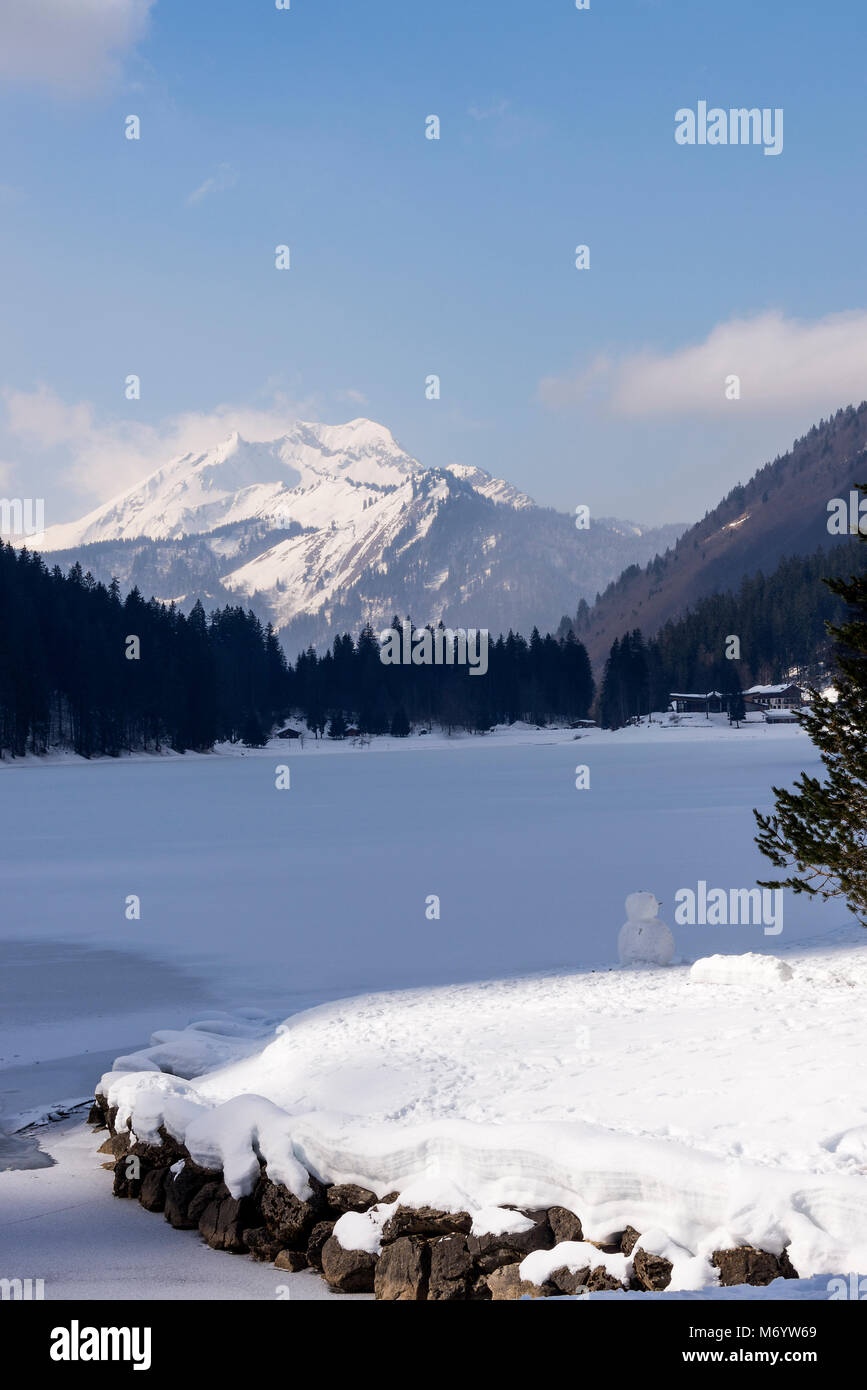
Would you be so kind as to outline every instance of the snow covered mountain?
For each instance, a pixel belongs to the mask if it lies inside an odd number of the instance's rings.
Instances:
[[[117,576],[121,584],[188,607],[194,600],[249,603],[283,632],[291,647],[327,638],[333,630],[354,628],[369,618],[376,626],[408,611],[418,623],[437,620],[486,627],[553,627],[581,596],[590,599],[631,563],[642,563],[675,540],[682,526],[646,531],[629,523],[599,520],[580,533],[566,515],[541,507],[508,483],[474,467],[427,468],[406,452],[385,427],[363,418],[338,426],[298,422],[286,436],[253,443],[234,433],[217,446],[176,458],[138,484],[77,521],[48,528],[41,548],[63,564],[78,560],[100,580]]]

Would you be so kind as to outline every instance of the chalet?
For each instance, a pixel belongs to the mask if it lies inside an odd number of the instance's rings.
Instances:
[[[698,713],[705,714],[726,712],[728,707],[728,696],[718,691],[712,691],[704,693],[688,693],[672,692],[670,696],[670,709],[676,713]]]
[[[803,702],[803,693],[801,687],[795,684],[786,683],[773,685],[756,685],[742,692],[747,711],[789,710],[800,707]]]
[[[288,726],[287,728],[277,733],[278,738],[287,740],[302,739],[302,732]]]

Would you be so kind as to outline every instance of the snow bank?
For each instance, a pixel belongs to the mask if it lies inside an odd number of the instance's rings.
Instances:
[[[747,953],[739,956],[715,955],[701,958],[693,963],[690,970],[690,979],[700,983],[767,987],[791,980],[794,973],[790,965],[777,957],[755,953]]]
[[[308,1172],[323,1182],[357,1183],[380,1195],[400,1191],[403,1204],[469,1211],[475,1231],[513,1229],[526,1220],[503,1208],[564,1206],[580,1215],[585,1239],[605,1243],[629,1224],[641,1232],[644,1248],[672,1260],[678,1288],[704,1287],[710,1253],[747,1244],[779,1255],[785,1247],[801,1277],[867,1267],[867,1199],[863,1105],[850,1085],[861,1067],[867,958],[860,945],[796,957],[785,989],[712,991],[731,959],[708,963],[710,975],[691,970],[590,972],[372,995],[332,1003],[293,1016],[250,1049],[250,1036],[222,1039],[236,1059],[200,1075],[203,1031],[193,1028],[171,1039],[180,1076],[152,1069],[156,1058],[165,1066],[164,1042],[128,1059],[137,1069],[108,1072],[99,1088],[139,1137],[154,1143],[162,1125],[205,1167],[222,1167],[233,1196],[246,1192],[264,1159],[270,1174],[301,1196]],[[737,982],[782,978],[772,957],[746,957],[733,964]],[[376,1242],[378,1215],[341,1226],[342,1240]]]

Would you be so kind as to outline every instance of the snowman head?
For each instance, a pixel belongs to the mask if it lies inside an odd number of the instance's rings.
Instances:
[[[661,905],[653,893],[646,891],[631,893],[626,899],[625,904],[628,921],[650,921],[655,919]]]

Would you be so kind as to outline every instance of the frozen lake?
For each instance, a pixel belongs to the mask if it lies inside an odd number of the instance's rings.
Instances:
[[[362,749],[342,745],[275,747],[242,755],[0,766],[0,821],[3,849],[3,910],[0,934],[7,991],[0,1028],[0,1102],[8,1115],[87,1093],[113,1056],[146,1042],[152,1028],[181,1025],[206,1009],[247,1004],[280,1016],[342,994],[554,971],[604,969],[614,962],[626,893],[646,887],[660,898],[680,956],[783,949],[853,920],[842,905],[818,906],[787,894],[783,935],[766,938],[760,926],[686,927],[674,923],[674,893],[684,887],[750,888],[769,868],[754,846],[751,807],[769,808],[773,785],[788,785],[802,769],[819,767],[813,748],[798,728],[757,726],[737,731],[700,725],[694,729],[641,729],[582,737],[551,731],[451,740],[432,737]],[[274,770],[282,762],[291,768],[291,789],[276,790]],[[126,920],[125,903],[132,893],[141,899],[141,920]],[[575,789],[577,764],[590,767],[590,789]],[[425,916],[428,895],[440,897],[440,920]]]

